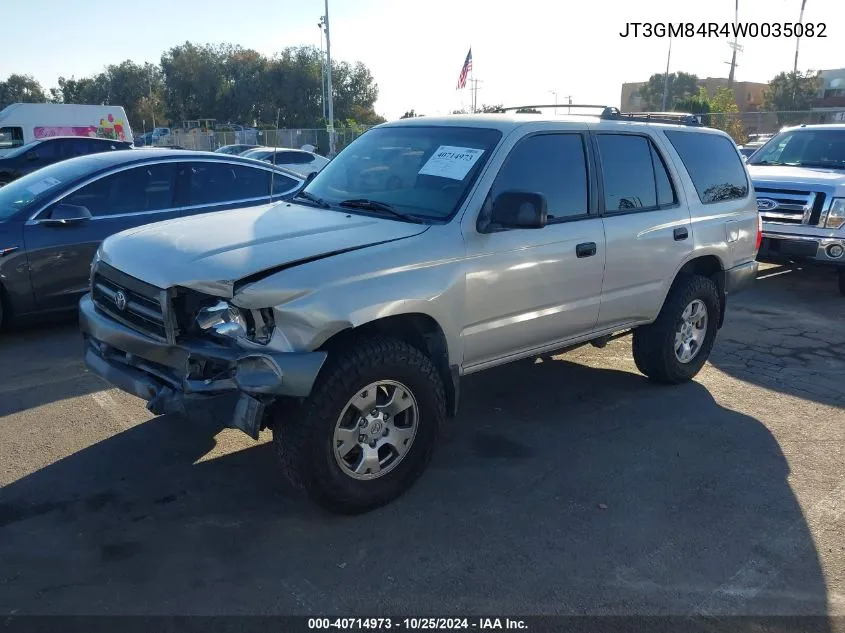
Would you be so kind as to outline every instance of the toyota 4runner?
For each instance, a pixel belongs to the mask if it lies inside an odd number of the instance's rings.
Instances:
[[[763,238],[758,257],[760,261],[779,263],[804,260],[837,267],[839,290],[845,296],[845,124],[803,125],[786,129],[771,139],[748,160],[748,167],[756,193],[757,204],[763,223]]]
[[[429,463],[443,420],[457,411],[460,377],[498,365],[632,333],[635,366],[653,381],[672,384],[691,380],[705,364],[725,315],[726,298],[755,278],[761,227],[753,192],[735,143],[721,131],[700,127],[694,119],[627,115],[608,107],[599,115],[547,117],[506,113],[403,120],[374,127],[348,146],[289,202],[177,219],[127,231],[105,239],[92,264],[90,293],[79,304],[87,367],[113,384],[146,400],[152,413],[193,414],[210,404],[218,411],[230,405],[230,425],[257,439],[262,428],[270,428],[283,468],[294,484],[330,511],[361,512],[392,500],[412,485]]]

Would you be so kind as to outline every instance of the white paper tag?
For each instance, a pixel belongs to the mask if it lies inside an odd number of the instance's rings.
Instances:
[[[29,192],[34,195],[37,195],[61,183],[61,181],[55,178],[49,177],[43,179],[27,188]]]
[[[431,156],[417,174],[442,177],[461,181],[484,152],[484,150],[452,146],[440,146]]]

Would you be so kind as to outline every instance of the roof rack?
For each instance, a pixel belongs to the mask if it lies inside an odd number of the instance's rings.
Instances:
[[[569,110],[573,108],[579,109],[596,109],[601,110],[599,117],[606,120],[622,120],[639,122],[682,124],[692,126],[702,126],[701,115],[678,112],[621,112],[618,108],[602,105],[578,104],[545,104],[543,105],[527,105],[506,107],[499,110],[501,112],[513,111],[527,109],[554,108],[567,108],[568,114],[585,115],[595,116],[595,114],[582,112],[570,113]]]
[[[608,107],[601,113],[601,118],[607,120],[623,120],[639,122],[665,123],[680,124],[691,126],[702,126],[701,115],[696,115],[691,113],[673,112],[622,112],[613,107]]]
[[[606,110],[609,106],[601,105],[573,104],[547,104],[545,105],[529,105],[513,106],[499,109],[502,112],[513,111],[525,109],[553,108],[557,109],[564,108],[570,109],[575,108],[588,108]]]

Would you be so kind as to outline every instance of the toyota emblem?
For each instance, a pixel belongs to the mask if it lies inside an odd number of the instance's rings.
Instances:
[[[778,203],[774,200],[766,198],[757,198],[757,207],[759,211],[769,211],[774,209],[778,207]]]
[[[117,308],[122,311],[125,310],[127,304],[127,300],[126,296],[123,291],[120,290],[116,292],[114,301]]]

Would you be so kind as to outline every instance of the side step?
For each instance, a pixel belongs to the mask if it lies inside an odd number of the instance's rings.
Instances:
[[[591,345],[597,348],[604,348],[610,341],[627,336],[632,334],[633,330],[627,330],[622,332],[610,335],[606,335],[590,341]]]

